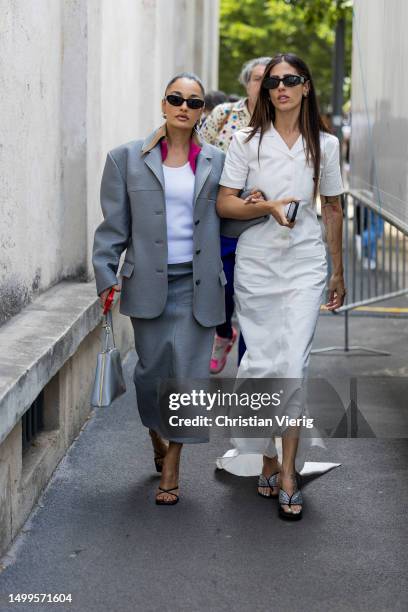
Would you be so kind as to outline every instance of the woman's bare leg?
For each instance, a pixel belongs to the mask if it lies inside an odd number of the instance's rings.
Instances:
[[[154,452],[155,461],[160,465],[162,465],[166,454],[168,449],[168,445],[166,441],[155,431],[149,428],[149,435],[150,435]]]
[[[282,437],[282,467],[280,475],[280,487],[290,495],[297,489],[295,462],[299,439],[299,427],[289,427],[287,434]],[[289,505],[282,505],[283,510],[286,512],[300,512],[303,507],[299,505],[292,505],[290,510]]]
[[[174,442],[169,442],[169,446],[164,461],[160,483],[160,487],[164,489],[174,489],[173,493],[178,494],[179,467],[182,448],[183,444]],[[158,491],[156,498],[166,502],[174,500],[174,495]]]

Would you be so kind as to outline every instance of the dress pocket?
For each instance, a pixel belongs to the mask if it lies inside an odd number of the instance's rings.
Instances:
[[[312,246],[293,246],[293,253],[295,258],[298,259],[321,258],[325,258],[325,249],[323,245],[316,245]]]

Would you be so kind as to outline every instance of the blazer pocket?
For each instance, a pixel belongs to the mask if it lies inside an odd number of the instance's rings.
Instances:
[[[126,183],[128,192],[149,191],[155,191],[157,190],[162,191],[163,189],[160,182],[155,175],[146,168],[146,170],[137,172],[133,171],[127,175]]]
[[[222,286],[225,286],[227,283],[227,281],[224,270],[221,270],[220,274],[219,272],[219,279]]]
[[[128,261],[124,261],[120,271],[120,275],[126,278],[130,278],[132,275],[134,269],[134,265],[133,263]]]

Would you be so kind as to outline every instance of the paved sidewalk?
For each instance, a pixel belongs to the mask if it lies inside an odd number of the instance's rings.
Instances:
[[[342,466],[304,485],[306,503],[303,520],[291,525],[278,520],[276,502],[256,496],[256,478],[238,478],[214,469],[214,459],[229,447],[226,440],[216,436],[209,445],[188,446],[183,452],[180,503],[174,507],[159,507],[154,504],[154,493],[157,482],[150,443],[135,408],[135,395],[130,378],[135,360],[134,352],[125,360],[129,391],[109,409],[96,410],[58,467],[42,498],[3,562],[4,569],[0,574],[0,610],[30,610],[86,612],[217,611],[252,612],[271,610],[281,612],[406,611],[408,552],[407,544],[408,460],[408,440],[346,439],[329,440],[327,452],[316,448],[309,460],[338,461]],[[350,324],[354,343],[387,348],[393,353],[391,357],[312,357],[311,375],[381,374],[406,376],[408,370],[407,319],[354,318]],[[7,594],[15,593],[72,593],[73,604],[7,604]],[[336,343],[342,339],[342,317],[321,316],[314,347]],[[224,376],[234,376],[233,354]]]

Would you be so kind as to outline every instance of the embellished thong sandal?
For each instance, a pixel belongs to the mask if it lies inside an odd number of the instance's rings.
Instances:
[[[172,496],[174,498],[170,500],[159,499],[156,495],[156,504],[159,505],[173,505],[177,504],[179,500],[179,496],[175,493],[173,491],[177,490],[178,486],[169,489],[165,489],[159,486],[158,488],[160,493],[156,494],[158,495],[161,493],[166,493]]]
[[[257,491],[259,496],[266,498],[277,498],[279,494],[278,493],[274,494],[272,492],[273,488],[279,487],[278,480],[279,472],[275,472],[277,473],[273,474],[268,478],[262,474],[259,477],[258,482],[258,489]],[[269,493],[260,493],[259,488],[269,488],[270,492]]]
[[[281,488],[279,491],[279,514],[280,518],[287,520],[300,520],[302,516],[302,509],[296,512],[292,511],[291,506],[296,505],[303,506],[303,499],[302,492],[298,488],[291,496]],[[289,511],[285,511],[282,506],[285,505],[289,506]]]

